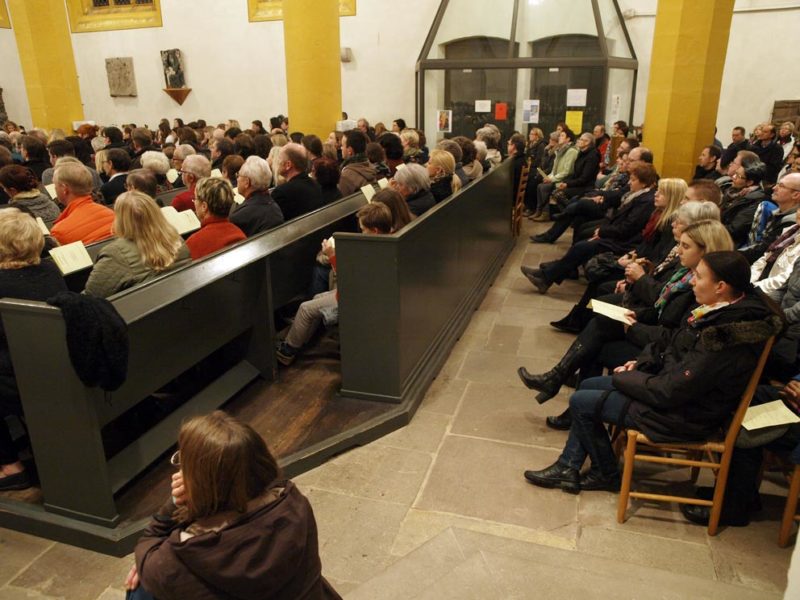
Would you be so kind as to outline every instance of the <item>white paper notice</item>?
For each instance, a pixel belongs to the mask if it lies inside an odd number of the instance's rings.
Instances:
[[[527,100],[523,100],[523,122],[528,123],[539,123],[540,100],[536,99],[529,99]]]
[[[223,177],[222,173],[220,169],[213,169],[210,174],[210,177],[215,178],[221,178]]]
[[[491,112],[491,100],[475,100],[475,113],[486,113]]]
[[[794,413],[780,400],[749,407],[745,415],[742,425],[744,428],[750,431],[767,427],[800,422],[800,418]]]
[[[41,217],[36,217],[36,222],[43,234],[44,235],[49,235],[49,231],[46,225]]]
[[[234,201],[238,204],[244,203],[245,199],[242,195],[238,193],[238,187],[234,188],[233,189],[234,197]]]
[[[56,195],[56,190],[54,182],[50,184],[46,185],[45,188],[48,193],[52,199],[56,199],[57,193]]]
[[[370,203],[376,192],[371,184],[368,184],[360,188],[363,194],[364,194],[368,202]]]
[[[612,95],[611,109],[612,121],[618,121],[620,118],[621,96],[617,94]]]
[[[628,315],[629,309],[616,305],[593,299],[589,306],[595,313],[603,315],[609,318],[629,325],[633,323],[632,319]]]
[[[389,183],[387,179],[385,178],[381,178],[383,179],[378,180],[378,184],[381,189],[385,189],[389,187]]]
[[[171,183],[175,183],[180,175],[176,169],[172,168],[173,169],[169,169],[166,175],[167,180]]]
[[[161,209],[166,219],[181,235],[199,229],[201,225],[193,210],[189,210],[178,212],[173,206],[168,206]]]
[[[91,267],[93,263],[91,258],[82,242],[77,241],[72,243],[51,249],[49,252],[56,264],[64,275]]]
[[[567,90],[567,94],[566,105],[570,107],[582,107],[586,106],[587,98],[587,89],[571,88]]]

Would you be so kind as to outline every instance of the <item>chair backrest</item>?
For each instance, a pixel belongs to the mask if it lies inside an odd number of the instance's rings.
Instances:
[[[725,445],[726,449],[733,447],[740,430],[745,415],[747,411],[759,381],[767,359],[773,345],[775,337],[773,336],[766,341],[758,362],[752,374],[728,429],[725,438]]]
[[[520,179],[512,212],[512,216],[511,225],[512,233],[515,237],[520,234],[522,217],[524,202],[531,164],[530,157],[522,167]]]

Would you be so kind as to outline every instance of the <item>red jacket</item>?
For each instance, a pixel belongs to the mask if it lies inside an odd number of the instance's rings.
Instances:
[[[187,239],[186,244],[189,248],[192,259],[196,260],[214,252],[224,247],[246,239],[246,235],[239,228],[224,217],[209,215],[203,220],[201,229],[193,234]]]
[[[114,211],[107,207],[94,202],[89,195],[72,200],[56,220],[50,232],[53,237],[62,245],[78,241],[87,244],[108,238],[112,236],[111,228],[115,218]]]
[[[194,205],[195,191],[193,187],[179,194],[174,197],[171,205],[176,211],[181,212],[187,210],[194,210]]]

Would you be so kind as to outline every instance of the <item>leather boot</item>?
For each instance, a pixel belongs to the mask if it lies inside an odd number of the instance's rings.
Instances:
[[[530,374],[523,366],[518,369],[518,374],[525,385],[530,389],[534,389],[540,392],[535,399],[541,404],[556,396],[567,377],[577,369],[586,354],[586,347],[577,339],[570,347],[560,361],[549,371],[543,374],[535,375]]]
[[[566,492],[576,494],[580,492],[579,477],[579,472],[575,469],[556,462],[548,467],[538,471],[528,470],[524,472],[525,479],[536,486],[549,488],[559,487]]]
[[[580,306],[576,304],[565,317],[557,321],[550,322],[550,325],[556,329],[563,332],[577,334],[581,332],[582,324],[579,314],[580,315],[582,311]]]
[[[546,425],[551,428],[556,430],[565,431],[571,428],[572,421],[570,409],[568,408],[558,416],[548,416],[546,419]]]

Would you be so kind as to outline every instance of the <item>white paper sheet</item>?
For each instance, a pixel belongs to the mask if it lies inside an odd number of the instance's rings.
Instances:
[[[234,188],[233,189],[234,197],[234,201],[238,204],[242,204],[245,200],[244,196],[238,193],[238,187]]]
[[[370,203],[376,192],[371,184],[366,185],[361,187],[361,191],[365,196],[368,202]]]
[[[794,413],[780,400],[749,407],[745,415],[742,425],[744,428],[750,431],[767,427],[800,422],[800,418]]]
[[[216,168],[211,171],[210,176],[210,177],[215,178],[222,178],[223,176],[221,170]]]
[[[57,196],[55,184],[53,183],[52,183],[47,185],[46,184],[45,188],[50,197],[55,200]]]
[[[54,248],[49,251],[51,256],[60,270],[64,275],[91,267],[93,263],[91,258],[82,242],[78,241]]]
[[[623,307],[593,299],[589,306],[595,313],[600,314],[612,319],[629,325],[634,322],[627,314],[630,310]]]
[[[585,107],[587,102],[587,89],[573,88],[569,88],[567,91],[566,105],[570,107]]]
[[[491,99],[487,100],[475,100],[475,113],[486,113],[491,112]]]
[[[378,184],[381,189],[385,189],[389,187],[389,183],[387,179],[385,178],[381,178],[383,179],[378,180]]]
[[[201,225],[199,220],[193,210],[188,210],[179,212],[172,206],[162,207],[162,212],[167,220],[181,235],[199,229]]]
[[[173,168],[170,168],[166,174],[167,179],[171,184],[178,180],[179,174],[177,170]]]
[[[41,217],[36,217],[36,222],[43,234],[44,235],[49,235],[49,231],[46,225]]]

